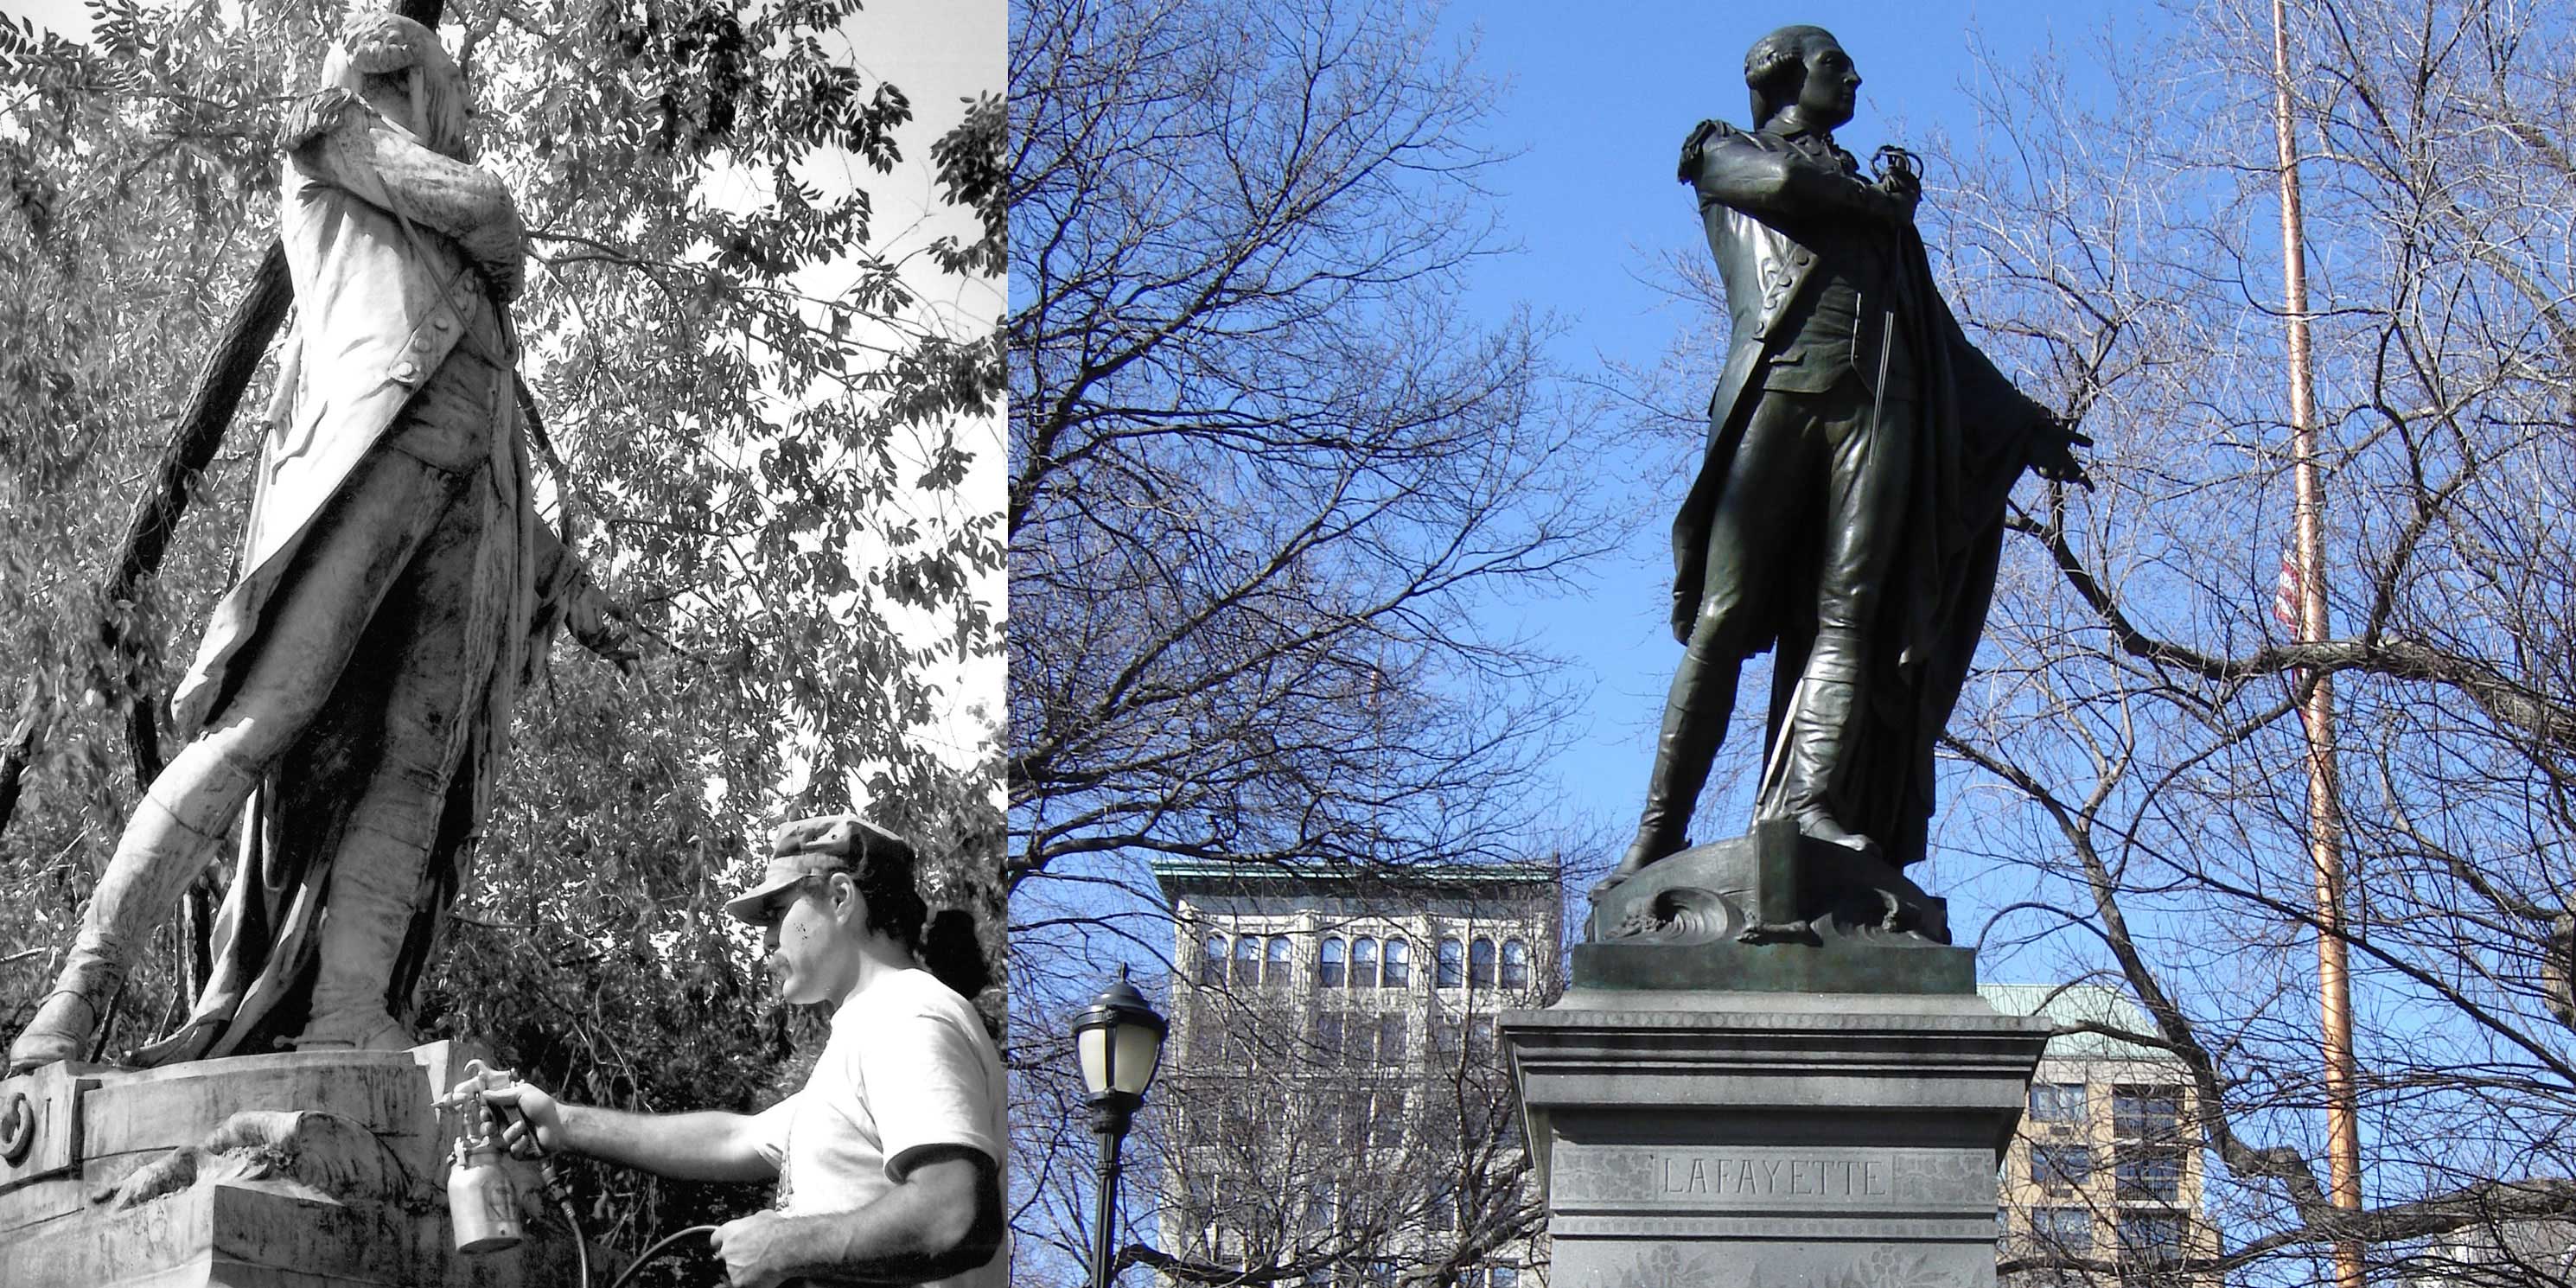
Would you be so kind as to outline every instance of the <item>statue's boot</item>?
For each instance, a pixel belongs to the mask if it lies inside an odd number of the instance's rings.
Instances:
[[[1792,727],[1784,753],[1789,758],[1783,773],[1780,812],[1794,818],[1803,836],[1874,856],[1881,851],[1875,840],[1847,828],[1832,811],[1831,796],[1859,702],[1862,652],[1857,632],[1828,628],[1817,634],[1799,690],[1799,706],[1790,716]]]
[[[1654,862],[1688,847],[1686,828],[1730,720],[1741,665],[1731,660],[1711,660],[1693,648],[1685,653],[1671,686],[1646,799],[1636,835],[1618,866],[1594,890],[1598,895]]]
[[[353,821],[334,860],[319,945],[319,961],[308,1024],[296,1043],[298,1049],[404,1050],[414,1045],[412,1034],[389,1013],[387,996],[392,971],[420,894],[433,822],[425,820],[412,837],[397,836],[370,822]]]
[[[205,741],[186,748],[155,781],[139,803],[89,901],[65,968],[32,1022],[12,1041],[7,1068],[12,1075],[55,1061],[79,1058],[103,1019],[110,999],[131,965],[137,948],[205,862],[209,851],[258,780],[259,771]]]
[[[299,1049],[336,1048],[399,1050],[415,1045],[410,1031],[389,1012],[391,975],[422,894],[423,878],[444,802],[452,742],[439,720],[424,718],[399,687],[388,718],[379,763],[349,820],[329,878],[309,1020],[297,1043]]]

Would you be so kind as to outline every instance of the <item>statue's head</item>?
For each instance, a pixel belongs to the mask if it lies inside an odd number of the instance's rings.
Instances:
[[[362,11],[352,15],[324,61],[322,86],[349,90],[394,116],[430,149],[460,160],[469,159],[467,136],[467,96],[460,71],[432,31],[416,21],[390,12]]]
[[[1745,78],[1750,90],[1754,127],[1762,127],[1780,112],[1795,105],[1809,122],[1830,130],[1848,122],[1853,117],[1860,78],[1849,57],[1831,33],[1812,25],[1792,25],[1775,30],[1756,41],[1745,57]]]

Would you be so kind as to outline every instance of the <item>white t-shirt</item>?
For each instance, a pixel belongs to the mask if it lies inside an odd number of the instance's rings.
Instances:
[[[997,1052],[972,1006],[923,969],[909,968],[881,976],[844,1003],[832,1018],[831,1033],[804,1088],[757,1116],[754,1126],[761,1156],[779,1170],[778,1208],[796,1215],[863,1209],[897,1185],[926,1148],[947,1145],[973,1148],[1005,1168],[1007,1129],[1004,1077]],[[1006,1288],[1008,1261],[1006,1246],[981,1268],[935,1282],[940,1288]]]

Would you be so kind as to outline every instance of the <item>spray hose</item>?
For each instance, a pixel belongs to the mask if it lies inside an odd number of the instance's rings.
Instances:
[[[640,1269],[683,1240],[693,1236],[702,1237],[713,1234],[718,1227],[708,1224],[687,1227],[663,1238],[649,1247],[610,1284],[610,1288],[623,1288]],[[587,1283],[586,1260],[583,1283]]]

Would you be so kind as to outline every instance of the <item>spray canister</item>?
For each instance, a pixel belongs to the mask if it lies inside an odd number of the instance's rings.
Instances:
[[[514,1248],[523,1240],[524,1230],[515,1188],[503,1162],[498,1142],[493,1135],[467,1135],[457,1140],[451,1159],[452,1167],[447,1186],[448,1203],[457,1252],[479,1254]]]

